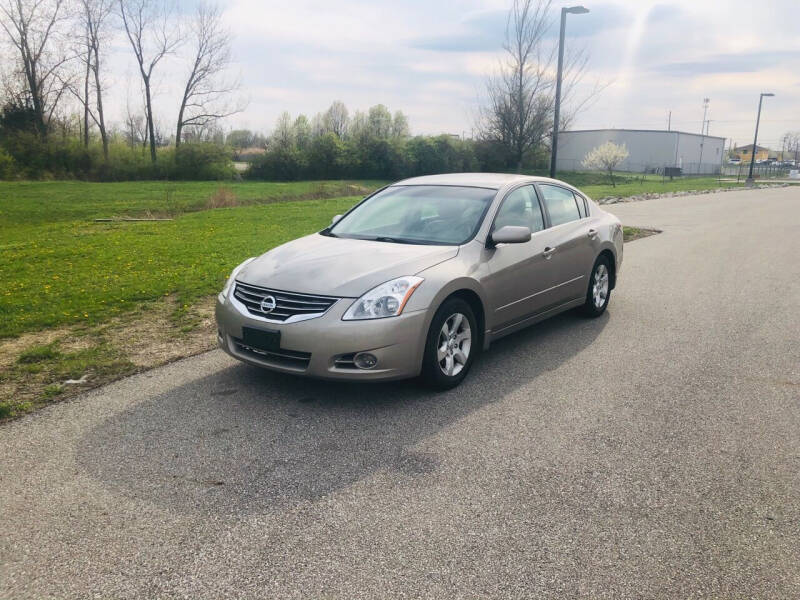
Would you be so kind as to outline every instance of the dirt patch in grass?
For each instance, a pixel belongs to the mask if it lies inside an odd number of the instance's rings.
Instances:
[[[73,397],[82,392],[128,375],[211,349],[215,346],[213,307],[214,297],[204,299],[192,305],[182,305],[173,296],[142,306],[138,311],[115,318],[105,324],[93,327],[77,326],[24,334],[18,338],[2,340],[0,344],[0,422],[16,417],[48,404]]]
[[[210,209],[234,207],[239,205],[238,199],[235,193],[229,188],[225,186],[220,186],[215,192],[210,195],[205,204],[205,208]]]
[[[38,346],[47,345],[62,337],[67,335],[70,331],[66,326],[53,329],[27,333],[23,334],[16,338],[12,338],[0,339],[0,374],[17,361],[18,357],[31,348]],[[0,392],[0,399],[2,395]]]

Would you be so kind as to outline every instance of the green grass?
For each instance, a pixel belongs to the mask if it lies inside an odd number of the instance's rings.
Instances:
[[[58,357],[59,353],[52,343],[47,345],[34,346],[23,351],[17,358],[17,362],[21,364],[32,364],[54,359]]]
[[[358,201],[365,190],[380,186],[380,182],[227,183],[223,185],[222,201],[243,205],[207,210],[211,196],[219,195],[219,182],[139,182],[117,183],[45,182],[0,182],[0,325],[0,338],[61,325],[100,323],[156,299],[173,294],[179,301],[175,322],[178,328],[192,328],[193,323],[181,317],[196,299],[219,291],[230,270],[244,258],[259,254],[279,244],[323,228],[334,214],[341,213]],[[604,183],[601,175],[562,174],[594,198],[676,190],[718,188],[716,179],[674,180],[623,178],[616,188]],[[95,223],[92,219],[115,216],[139,216],[147,214],[172,215],[173,221]],[[50,351],[42,347],[28,352],[23,364],[34,371]],[[347,191],[356,192],[343,197],[307,200],[301,198],[341,195]]]
[[[7,227],[36,225],[41,226],[61,222],[87,221],[97,218],[122,217],[141,217],[149,214],[171,216],[205,209],[211,198],[221,190],[231,192],[235,197],[238,204],[256,204],[299,199],[325,198],[355,195],[380,187],[384,183],[375,181],[311,181],[284,183],[280,182],[147,182],[93,183],[74,181],[60,181],[42,182],[30,181],[26,182],[0,182],[0,230],[3,234],[0,244],[4,243],[7,235],[15,233]]]
[[[720,188],[743,187],[735,182],[719,181],[715,178],[684,178],[662,181],[660,177],[656,179],[645,179],[641,181],[629,180],[617,182],[616,188],[609,183],[603,184],[596,184],[578,187],[595,200],[610,197],[626,197],[649,193],[660,193],[682,191],[696,191],[711,190]]]
[[[168,208],[176,215],[173,221],[113,223],[94,223],[90,219],[111,214],[135,214],[145,209],[162,211],[168,203],[147,195],[159,196],[168,184],[82,184],[72,183],[0,183],[0,282],[0,337],[13,336],[28,331],[75,323],[95,324],[162,296],[176,294],[182,306],[219,290],[231,269],[242,260],[294,238],[323,228],[334,214],[341,213],[358,201],[360,196],[320,200],[281,202],[181,213],[171,203]],[[237,196],[263,200],[269,192],[284,198],[319,192],[318,184],[233,184],[229,186]],[[184,210],[203,204],[216,185],[188,183],[175,194]]]
[[[63,393],[63,386],[56,384],[52,384],[45,387],[43,391],[42,396],[44,400],[51,400],[59,395]]]
[[[734,181],[720,181],[715,177],[677,178],[671,181],[655,175],[614,174],[616,186],[612,186],[607,175],[593,172],[570,172],[568,173],[559,173],[557,177],[579,188],[593,199],[597,200],[610,197],[626,197],[649,193],[659,193],[681,191],[697,191],[742,186]],[[537,171],[536,175],[548,175]]]

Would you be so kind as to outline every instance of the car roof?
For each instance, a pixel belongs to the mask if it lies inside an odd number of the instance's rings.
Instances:
[[[479,187],[493,189],[499,189],[505,186],[519,182],[556,182],[562,185],[568,185],[559,181],[543,177],[539,177],[520,174],[488,173],[450,173],[444,174],[421,176],[398,181],[392,186],[407,185],[428,185],[451,186]]]

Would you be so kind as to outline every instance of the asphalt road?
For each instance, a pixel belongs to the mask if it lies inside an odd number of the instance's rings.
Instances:
[[[359,386],[315,382],[275,375],[238,364],[217,350],[133,377],[0,427],[0,596],[7,598],[79,597],[472,598],[800,598],[800,188],[663,199],[610,206],[628,224],[660,227],[664,233],[626,245],[623,271],[606,316],[594,321],[567,314],[504,340],[484,355],[462,388],[436,396],[411,383]]]

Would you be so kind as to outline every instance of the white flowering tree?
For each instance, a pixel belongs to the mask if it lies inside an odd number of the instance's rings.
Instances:
[[[626,159],[629,155],[625,144],[619,145],[609,141],[591,150],[585,157],[582,163],[585,168],[595,170],[600,170],[607,171],[610,177],[611,183],[615,188],[615,182],[613,176],[613,170]]]

